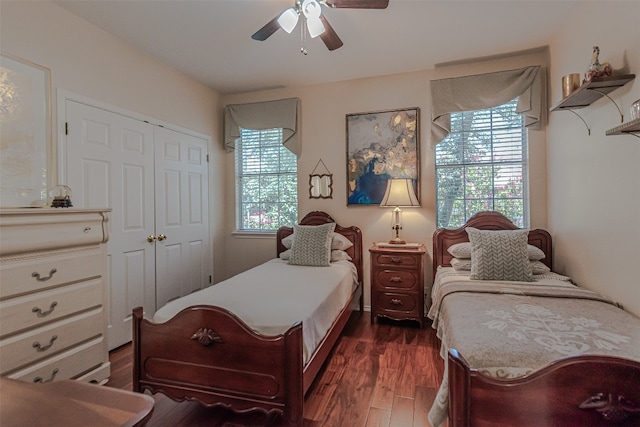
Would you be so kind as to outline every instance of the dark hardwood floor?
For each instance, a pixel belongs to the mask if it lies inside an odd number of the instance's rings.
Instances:
[[[443,374],[443,361],[439,355],[439,341],[429,323],[422,330],[413,322],[406,323],[381,320],[371,325],[369,313],[354,313],[332,353],[306,396],[304,412],[304,427],[428,427],[427,415]],[[279,418],[269,419],[263,414],[236,414],[221,408],[206,408],[195,402],[175,402],[158,393],[154,398],[156,402],[153,414],[148,426],[267,427],[279,426]],[[108,386],[132,390],[132,350],[130,344],[114,350],[110,354],[112,374]]]

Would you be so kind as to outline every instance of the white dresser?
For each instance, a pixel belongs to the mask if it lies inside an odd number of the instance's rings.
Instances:
[[[47,382],[64,379],[76,379],[87,382],[105,383],[110,373],[106,335],[107,319],[105,278],[106,266],[106,242],[108,238],[108,210],[63,208],[0,209],[0,376],[32,382]]]

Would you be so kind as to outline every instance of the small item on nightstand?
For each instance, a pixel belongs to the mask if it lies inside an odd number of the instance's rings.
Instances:
[[[63,185],[57,185],[49,192],[49,196],[51,200],[51,207],[59,208],[57,207],[66,208],[73,207],[71,200],[72,192],[69,186]]]

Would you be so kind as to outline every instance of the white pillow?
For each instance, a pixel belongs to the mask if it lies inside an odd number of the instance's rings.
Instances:
[[[340,233],[333,233],[332,237],[331,248],[333,250],[346,250],[353,246],[352,242]],[[282,239],[283,246],[287,249],[291,249],[295,237],[294,233]]]
[[[465,259],[471,259],[472,246],[470,242],[462,242],[450,246],[447,250],[450,254],[456,258]],[[527,249],[529,260],[535,261],[540,260],[545,258],[545,254],[542,250],[535,246],[528,244]]]
[[[352,261],[352,259],[345,251],[339,250],[331,250],[330,262],[336,262],[342,260]],[[279,258],[283,260],[289,260],[291,254],[291,250],[289,249],[280,253]]]
[[[344,251],[352,247],[353,243],[347,238],[343,235],[339,233],[334,233],[333,236],[332,240],[331,249],[336,250],[340,250]]]
[[[500,280],[529,282],[534,281],[527,248],[528,230],[481,230],[467,226],[466,230],[472,246],[471,259],[471,279],[480,280]]]
[[[331,246],[332,237],[335,226],[334,222],[315,226],[294,225],[294,232],[296,236],[292,243],[291,252],[288,263],[293,265],[316,266],[328,266],[330,262]]]
[[[453,258],[451,261],[451,266],[457,271],[471,271],[471,258]],[[550,268],[540,261],[529,261],[532,269],[532,274],[536,275],[545,274],[550,272]]]

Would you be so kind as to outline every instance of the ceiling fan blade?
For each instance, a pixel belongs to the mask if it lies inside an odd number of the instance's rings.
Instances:
[[[279,14],[251,36],[252,39],[260,41],[264,41],[277,31],[277,30],[281,28],[277,20],[278,20]]]
[[[333,8],[347,8],[370,9],[386,9],[390,0],[326,0],[326,6]]]
[[[327,48],[331,51],[335,50],[344,45],[342,41],[327,20],[322,14],[320,18],[326,30],[319,36],[325,44]]]

